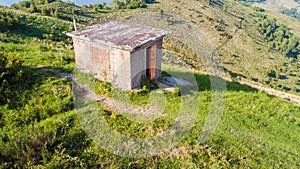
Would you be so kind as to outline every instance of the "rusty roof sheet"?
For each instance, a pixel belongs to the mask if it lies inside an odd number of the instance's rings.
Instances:
[[[92,26],[68,33],[69,36],[83,39],[110,47],[128,51],[134,51],[147,43],[167,35],[171,33],[170,32],[163,30],[129,23],[117,21],[107,21],[109,22],[104,22]]]

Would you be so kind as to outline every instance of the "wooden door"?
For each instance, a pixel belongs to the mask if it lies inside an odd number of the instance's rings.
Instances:
[[[146,76],[151,80],[155,78],[156,74],[156,46],[157,48],[156,44],[153,44],[153,45],[147,48],[146,51]]]

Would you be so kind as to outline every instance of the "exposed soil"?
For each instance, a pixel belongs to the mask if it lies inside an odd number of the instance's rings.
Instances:
[[[149,105],[145,106],[134,106],[130,104],[118,101],[115,100],[105,96],[101,96],[96,94],[92,91],[88,90],[88,89],[83,87],[83,91],[84,95],[83,96],[89,99],[96,101],[101,102],[113,110],[117,111],[121,113],[128,113],[132,115],[128,118],[137,118],[140,116],[131,116],[134,115],[140,114],[147,118],[138,119],[134,119],[136,120],[141,121],[148,121],[163,115],[161,112]],[[284,92],[278,90],[263,86],[262,84],[255,82],[246,81],[242,80],[237,80],[236,82],[258,89],[258,90],[266,92],[267,94],[275,96],[297,104],[298,105],[300,105],[300,96]],[[76,81],[72,74],[64,73],[60,72],[57,70],[46,67],[40,66],[37,67],[45,71],[49,71],[55,73],[57,76],[70,79],[73,83],[76,83]],[[225,79],[231,81],[233,81],[231,79],[227,78]]]

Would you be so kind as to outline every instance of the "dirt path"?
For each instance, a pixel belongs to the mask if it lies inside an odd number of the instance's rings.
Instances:
[[[247,81],[238,81],[238,83],[250,86],[259,90],[262,91],[266,92],[267,94],[282,98],[297,104],[300,105],[300,96],[297,96],[297,95],[284,92],[274,89],[266,87],[259,83]]]
[[[245,80],[240,80],[236,79],[234,80],[228,77],[224,77],[225,80],[232,82],[237,82],[237,83],[249,86],[258,90],[266,92],[267,94],[275,96],[286,100],[296,104],[299,105],[300,105],[300,96],[293,94],[288,93],[271,88],[265,86],[259,83]]]
[[[152,120],[152,118],[160,116],[163,116],[163,114],[151,105],[141,106],[133,106],[130,104],[114,100],[110,98],[104,96],[100,96],[89,90],[85,88],[83,92],[86,94],[83,96],[92,100],[101,102],[103,103],[113,110],[122,113],[129,113],[132,115],[138,115],[138,114],[148,118],[150,119],[146,120],[148,119],[136,119],[139,120],[143,120],[141,121],[147,120]],[[297,95],[284,92],[274,89],[266,87],[259,83],[255,82],[237,80],[236,82],[258,89],[258,90],[266,92],[267,94],[275,96],[297,104],[298,105],[300,105],[300,96],[297,96]],[[71,80],[72,82],[76,83],[76,81],[74,77],[70,74],[66,73],[62,73],[57,70],[41,66],[36,67],[39,68],[45,71],[49,71],[54,73],[60,77],[67,78]],[[231,81],[233,80],[229,78],[225,78],[225,80]],[[135,117],[131,117],[129,118],[133,118]]]
[[[103,103],[106,107],[108,107],[110,111],[121,113],[121,114],[126,116],[129,119],[133,121],[140,122],[150,122],[154,120],[159,117],[164,116],[163,111],[164,110],[159,110],[156,106],[149,104],[141,106],[136,106],[129,103],[123,102],[113,98],[108,97],[95,94],[94,92],[81,85],[77,83],[75,79],[72,75],[64,76],[65,74],[64,75],[59,77],[64,77],[69,79],[73,81],[73,91],[75,90],[74,94],[77,97],[90,99],[91,101],[95,101]]]
[[[139,122],[149,122],[154,120],[159,117],[163,116],[162,110],[160,110],[155,106],[149,104],[142,106],[134,106],[131,104],[124,102],[119,101],[108,97],[95,94],[94,91],[89,90],[88,88],[84,86],[77,83],[76,78],[71,74],[67,73],[63,73],[57,70],[50,68],[42,66],[37,66],[37,68],[42,69],[40,70],[51,72],[56,74],[57,76],[71,80],[73,83],[73,91],[76,90],[76,93],[77,97],[82,97],[92,100],[90,101],[95,101],[103,103],[106,106],[112,111],[116,112],[121,113],[127,117],[128,119]]]

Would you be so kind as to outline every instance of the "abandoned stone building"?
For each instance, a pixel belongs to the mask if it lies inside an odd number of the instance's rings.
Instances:
[[[146,76],[150,79],[157,79],[160,75],[162,56],[162,45],[163,37],[170,33],[164,30],[117,21],[109,21],[71,32],[66,34],[74,39],[73,40],[75,53],[76,67],[80,70],[87,71],[91,73],[97,78],[103,81],[112,82],[115,86],[125,90],[129,90],[141,87],[142,76]]]

